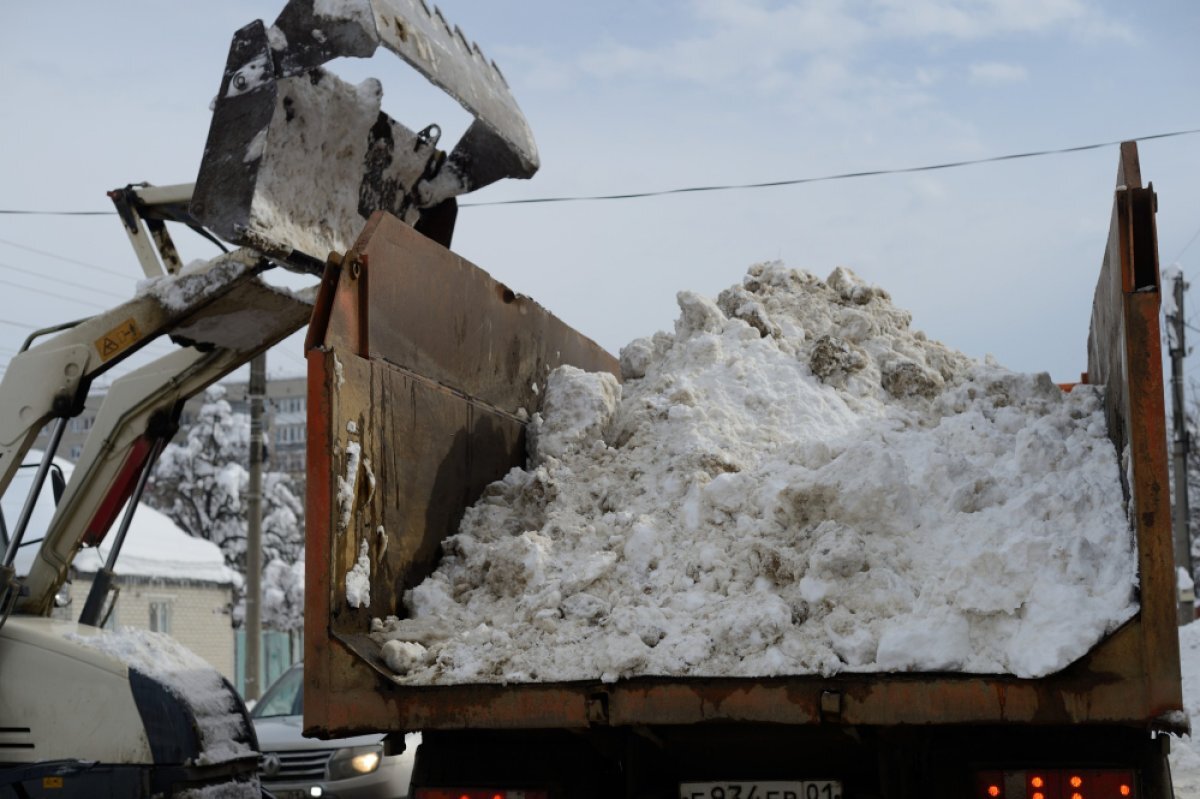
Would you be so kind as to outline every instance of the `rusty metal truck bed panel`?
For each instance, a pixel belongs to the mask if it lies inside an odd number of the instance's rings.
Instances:
[[[740,721],[806,724],[1117,723],[1171,729],[1180,698],[1159,329],[1159,285],[1152,188],[1142,188],[1134,144],[1123,149],[1110,233],[1096,293],[1088,349],[1088,381],[1106,386],[1106,412],[1113,445],[1129,456],[1127,496],[1138,547],[1141,608],[1136,616],[1067,669],[1042,679],[956,674],[880,674],[739,679],[639,678],[615,682],[408,687],[395,684],[367,632],[371,618],[395,613],[402,594],[433,570],[440,545],[488,483],[524,462],[524,414],[537,410],[537,385],[559,363],[617,373],[614,358],[532,301],[497,283],[481,270],[383,213],[373,217],[350,252],[330,260],[310,331],[305,725],[308,732],[325,735],[422,729],[570,727]],[[351,607],[343,580],[365,546],[372,565],[369,605]]]

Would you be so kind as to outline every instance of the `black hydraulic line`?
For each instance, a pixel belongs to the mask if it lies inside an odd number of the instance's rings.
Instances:
[[[72,328],[81,324],[93,317],[85,317],[76,320],[36,330],[31,333],[26,339],[20,348],[20,352],[25,352],[32,345],[33,341],[42,336]]]

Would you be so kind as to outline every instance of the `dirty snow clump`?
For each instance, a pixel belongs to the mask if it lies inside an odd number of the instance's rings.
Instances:
[[[909,313],[893,305],[888,294],[840,267],[827,278],[766,263],[714,300],[682,291],[675,330],[632,342],[620,353],[623,382],[565,367],[549,375],[542,411],[533,418],[528,468],[512,470],[469,508],[435,572],[407,593],[397,615],[372,625],[399,682],[410,684],[615,680],[637,676],[758,676],[893,671],[950,671],[1038,677],[1062,669],[1135,613],[1135,562],[1114,447],[1106,435],[1101,395],[1086,385],[1064,394],[1046,375],[1021,374],[971,359],[911,329]]]

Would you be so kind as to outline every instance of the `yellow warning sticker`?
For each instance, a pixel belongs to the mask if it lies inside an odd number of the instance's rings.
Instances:
[[[47,776],[42,778],[42,785],[43,789],[56,788],[64,788],[64,778],[57,776]]]
[[[116,327],[109,331],[95,342],[95,347],[102,360],[107,361],[127,349],[139,340],[140,332],[133,318],[129,318]]]

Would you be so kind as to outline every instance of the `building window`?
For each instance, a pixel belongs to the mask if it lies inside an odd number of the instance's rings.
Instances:
[[[81,456],[83,447],[80,445],[74,445],[70,447],[68,457],[72,461],[77,461]]]
[[[171,631],[171,604],[170,600],[152,600],[149,604],[149,630],[156,632],[160,632],[169,634]]]
[[[92,426],[94,421],[94,417],[84,416],[78,416],[71,419],[69,426],[70,432],[87,432]]]

